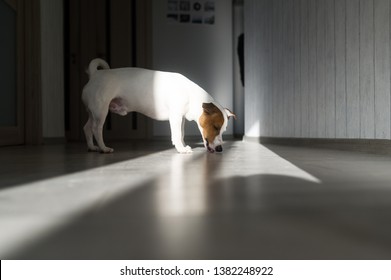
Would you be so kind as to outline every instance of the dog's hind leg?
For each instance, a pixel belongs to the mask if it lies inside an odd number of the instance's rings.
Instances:
[[[107,110],[102,113],[98,115],[94,115],[94,113],[92,113],[92,130],[93,134],[101,152],[106,153],[111,153],[115,150],[106,146],[103,140],[103,126],[108,112]]]
[[[88,151],[99,151],[99,147],[95,145],[94,146],[93,137],[92,124],[93,120],[92,115],[89,111],[89,116],[88,120],[83,128],[87,144],[88,148]]]

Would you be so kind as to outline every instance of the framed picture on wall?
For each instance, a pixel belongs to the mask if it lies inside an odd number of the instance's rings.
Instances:
[[[215,24],[215,0],[167,0],[167,9],[166,14],[167,22],[171,23],[184,24],[199,24],[211,25]]]

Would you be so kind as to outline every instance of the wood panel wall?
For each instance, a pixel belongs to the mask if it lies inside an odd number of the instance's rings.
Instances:
[[[245,0],[245,72],[246,77],[245,100],[245,136],[254,137],[270,136],[275,137],[332,138],[375,139],[390,139],[391,121],[390,90],[390,25],[390,0]]]

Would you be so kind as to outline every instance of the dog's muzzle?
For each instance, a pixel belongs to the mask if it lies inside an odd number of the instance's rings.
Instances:
[[[217,152],[222,152],[223,150],[222,146],[220,145],[216,146],[214,149],[209,146],[209,143],[207,139],[206,140],[206,147],[208,151],[208,152],[213,153],[216,151]]]

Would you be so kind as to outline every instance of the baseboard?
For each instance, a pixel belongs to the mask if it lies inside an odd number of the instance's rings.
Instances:
[[[43,140],[43,144],[47,145],[58,144],[65,144],[67,142],[65,138],[66,137],[44,137]]]
[[[300,138],[278,137],[252,137],[244,136],[243,141],[260,143],[265,145],[270,144],[283,145],[322,148],[344,150],[357,151],[380,154],[384,154],[391,155],[391,140],[385,139],[346,139],[314,138]]]

